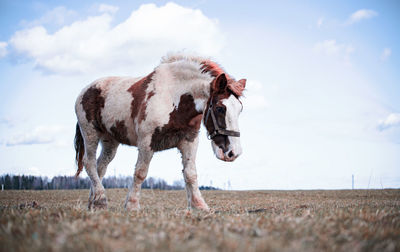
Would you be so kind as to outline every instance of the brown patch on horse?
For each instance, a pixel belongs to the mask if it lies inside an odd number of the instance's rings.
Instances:
[[[96,87],[97,86],[91,86],[83,95],[81,103],[84,111],[85,111],[87,121],[92,123],[96,130],[97,130],[102,133],[106,133],[107,131],[102,121],[101,111],[104,106],[105,102],[105,98],[101,95],[101,89]]]
[[[126,91],[130,92],[133,98],[131,105],[131,117],[133,121],[138,116],[140,111],[143,110],[143,101],[145,100],[146,96],[146,89],[148,88],[148,84],[150,83],[155,72],[154,71],[148,75],[135,83]],[[141,116],[139,117],[145,117],[145,115]],[[141,119],[139,118],[138,122]]]
[[[189,123],[189,126],[199,129],[200,127],[200,125],[202,120],[203,114],[198,114],[198,115],[192,118]]]
[[[127,136],[128,133],[126,132],[128,131],[124,121],[119,121],[117,120],[115,124],[110,128],[111,135],[118,141],[123,144],[130,145],[130,142]]]
[[[149,94],[148,94],[146,99],[143,103],[141,111],[138,119],[138,123],[140,123],[145,120],[147,115],[146,114],[147,103],[150,98],[155,95],[154,91],[150,91]]]
[[[176,147],[180,141],[185,140],[192,142],[197,137],[200,125],[202,114],[195,109],[195,105],[193,96],[189,94],[185,94],[180,97],[180,101],[178,107],[173,110],[170,114],[169,122],[162,127],[157,127],[153,133],[151,142],[150,146],[154,151],[158,151]]]

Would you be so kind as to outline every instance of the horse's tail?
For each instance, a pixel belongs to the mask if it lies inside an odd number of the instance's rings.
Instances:
[[[84,141],[82,136],[79,124],[77,122],[76,128],[76,132],[74,141],[74,145],[76,152],[76,158],[75,156],[77,167],[78,165],[78,169],[75,175],[76,179],[77,178],[83,169],[83,158],[85,151]]]

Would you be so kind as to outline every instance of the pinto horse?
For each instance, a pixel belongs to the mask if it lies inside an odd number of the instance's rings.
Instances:
[[[108,165],[115,156],[119,143],[138,147],[138,157],[135,169],[133,183],[128,193],[125,203],[126,210],[136,210],[140,207],[139,202],[141,186],[147,175],[149,164],[155,152],[177,147],[182,154],[183,172],[187,192],[188,208],[192,208],[209,211],[209,207],[205,202],[198,187],[195,161],[198,144],[198,134],[202,120],[205,126],[215,154],[218,159],[225,161],[234,161],[241,153],[240,136],[238,122],[239,115],[242,110],[242,104],[239,99],[245,87],[246,79],[237,81],[223,71],[219,65],[208,59],[196,56],[178,55],[170,55],[161,59],[161,64],[150,74],[142,78],[120,77],[109,77],[98,79],[83,89],[76,101],[75,108],[77,120],[75,140],[76,160],[78,168],[76,176],[81,172],[84,166],[91,181],[91,186],[89,198],[89,209],[107,208],[107,201],[102,181]],[[96,153],[99,142],[102,146],[101,153],[96,162]]]

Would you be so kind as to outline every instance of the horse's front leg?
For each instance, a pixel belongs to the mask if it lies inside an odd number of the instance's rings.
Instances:
[[[188,205],[189,210],[192,208],[208,211],[210,210],[208,206],[205,202],[198,187],[196,167],[195,162],[198,144],[198,137],[196,137],[193,142],[187,141],[183,141],[179,144],[178,149],[182,152],[183,174],[186,186]]]
[[[148,171],[149,164],[151,160],[154,152],[149,149],[139,149],[138,159],[136,164],[132,187],[131,187],[129,191],[125,202],[125,206],[126,210],[132,211],[133,210],[139,210],[140,206],[139,202],[140,198],[141,186],[143,182],[146,178]]]

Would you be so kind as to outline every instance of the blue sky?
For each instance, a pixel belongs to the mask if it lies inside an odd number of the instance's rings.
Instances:
[[[171,51],[186,51],[212,57],[237,79],[248,78],[248,84],[243,102],[245,107],[240,119],[244,154],[235,163],[223,163],[215,158],[202,128],[197,167],[201,184],[226,187],[229,180],[233,189],[311,189],[350,188],[351,174],[355,175],[357,188],[399,187],[400,183],[400,59],[399,1],[282,1],[278,2],[260,1],[233,2],[227,1],[145,1],[36,1],[30,2],[2,1],[0,5],[0,150],[0,173],[29,174],[48,176],[74,174],[74,152],[72,143],[76,121],[73,104],[80,90],[96,78],[109,75],[127,75],[138,76],[147,74],[158,64],[160,57]],[[170,182],[181,179],[180,157],[175,149],[156,154],[151,164],[148,176],[161,177]],[[135,147],[120,147],[118,154],[109,167],[108,175],[132,175],[137,153]]]

